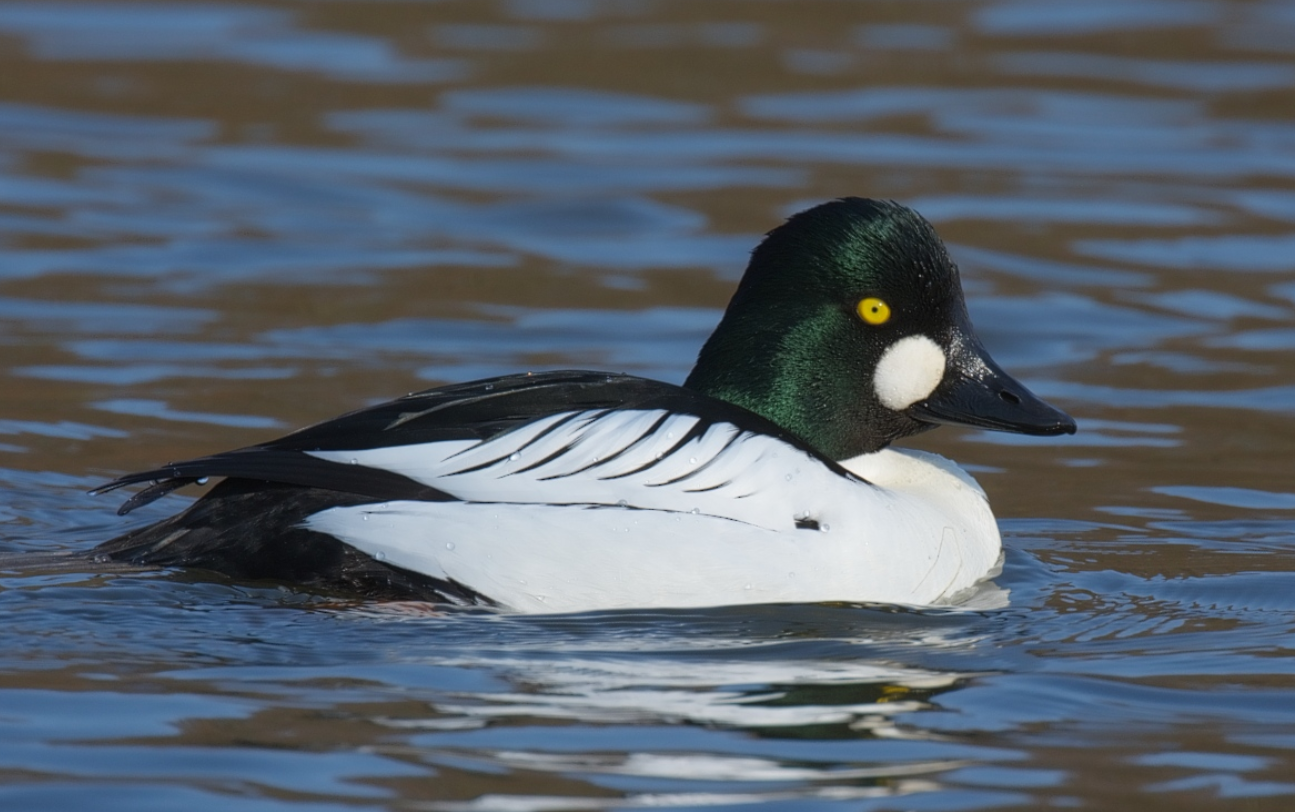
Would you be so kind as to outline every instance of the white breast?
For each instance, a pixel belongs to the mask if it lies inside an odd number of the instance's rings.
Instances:
[[[843,464],[868,482],[833,471],[802,450],[767,435],[754,434],[722,422],[699,428],[699,418],[656,411],[596,411],[554,415],[486,441],[456,441],[358,451],[314,452],[317,457],[396,471],[465,501],[461,502],[397,502],[330,509],[310,517],[305,524],[397,566],[456,581],[517,611],[547,612],[632,607],[677,607],[774,602],[859,601],[925,605],[950,602],[995,571],[1000,553],[999,533],[982,492],[966,474],[943,458],[917,452],[884,451]]]

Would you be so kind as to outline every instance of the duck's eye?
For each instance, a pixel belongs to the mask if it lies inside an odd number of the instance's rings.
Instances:
[[[885,323],[890,319],[891,309],[887,303],[880,298],[869,297],[861,300],[857,305],[857,313],[863,321],[871,325],[880,325]]]

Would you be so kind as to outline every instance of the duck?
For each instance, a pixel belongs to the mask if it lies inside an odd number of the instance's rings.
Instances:
[[[185,486],[221,480],[179,514],[127,532],[91,550],[96,561],[203,571],[239,582],[267,582],[376,600],[411,600],[530,613],[828,602],[930,606],[957,605],[1002,568],[1002,539],[984,491],[968,473],[944,457],[891,444],[943,424],[1044,436],[1075,433],[1076,422],[997,366],[972,328],[956,266],[928,220],[894,201],[847,196],[794,214],[760,241],[718,325],[682,386],[627,374],[582,370],[528,372],[428,389],[343,415],[270,441],[118,477],[93,493],[143,484],[117,511],[122,515]]]

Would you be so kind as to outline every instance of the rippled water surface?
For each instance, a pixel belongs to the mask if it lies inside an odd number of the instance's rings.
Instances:
[[[1285,810],[1295,806],[1295,199],[1295,5],[1217,0],[839,2],[835,0],[556,0],[100,2],[0,2],[0,524],[0,551],[80,550],[183,505],[180,495],[120,520],[114,499],[84,493],[115,474],[249,443],[407,390],[521,369],[594,366],[682,381],[760,234],[804,205],[844,194],[900,199],[933,220],[963,269],[973,318],[998,361],[1081,420],[1081,433],[1059,441],[944,429],[913,442],[962,461],[987,488],[1006,537],[1006,609],[928,613],[836,605],[522,617],[369,604],[167,573],[83,574],[25,570],[0,577],[0,808],[120,810],[579,810],[728,807],[768,810],[1192,809]]]

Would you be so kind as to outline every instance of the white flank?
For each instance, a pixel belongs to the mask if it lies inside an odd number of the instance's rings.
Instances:
[[[874,375],[874,388],[881,403],[889,409],[900,411],[928,397],[936,388],[944,376],[947,360],[944,351],[929,337],[919,334],[900,339],[887,349],[878,363]]]
[[[699,419],[660,411],[620,411],[559,414],[486,441],[457,441],[346,452],[313,452],[316,457],[396,471],[464,500],[458,503],[403,501],[326,510],[307,519],[306,527],[330,534],[368,554],[407,569],[454,580],[510,608],[536,613],[635,607],[682,607],[773,602],[861,601],[924,605],[952,602],[995,571],[1001,548],[997,527],[982,492],[964,472],[936,456],[888,450],[842,463],[869,482],[838,474],[794,446],[720,422],[690,436]]]

